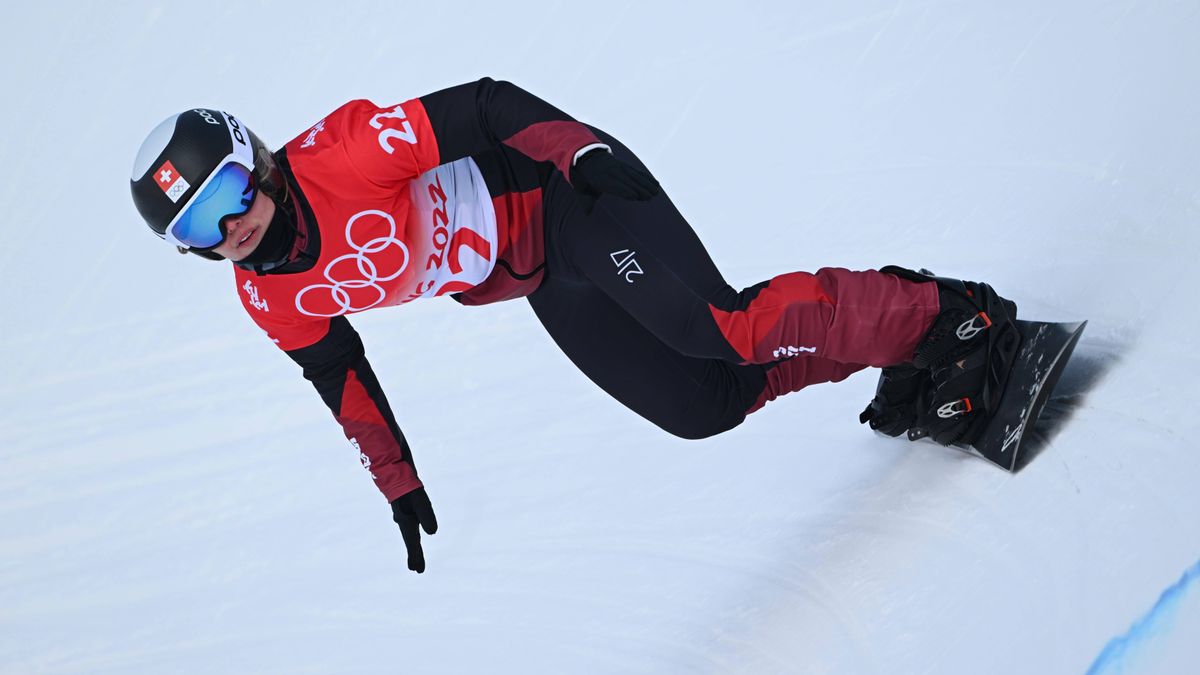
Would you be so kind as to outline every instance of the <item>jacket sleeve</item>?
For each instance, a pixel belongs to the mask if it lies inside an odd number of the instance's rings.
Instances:
[[[351,158],[355,167],[368,181],[381,185],[400,184],[439,165],[507,146],[535,160],[553,163],[569,181],[574,161],[585,152],[595,148],[610,149],[586,126],[548,103],[511,83],[484,78],[475,82],[455,86],[392,106],[378,107],[366,101],[353,101],[335,113],[343,152]],[[319,146],[322,140],[318,136],[313,144]]]
[[[445,163],[492,149],[502,144],[510,147],[535,160],[552,162],[569,179],[570,169],[578,155],[595,147],[606,148],[589,128],[547,102],[509,82],[484,78],[477,81],[448,88],[419,98],[438,144],[440,163]]]
[[[310,381],[343,429],[348,440],[359,452],[359,458],[388,502],[421,486],[407,442],[397,424],[380,385],[366,359],[363,344],[359,336],[343,315],[330,319],[328,333],[315,344],[285,352],[303,368],[303,376]]]

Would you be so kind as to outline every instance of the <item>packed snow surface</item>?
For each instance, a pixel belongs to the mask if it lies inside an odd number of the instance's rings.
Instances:
[[[1200,656],[1200,590],[1191,587],[1200,553],[1197,282],[1200,278],[1200,4],[1162,1],[646,3],[611,3],[20,3],[8,7],[1,46],[0,303],[0,673],[62,673],[1192,673]],[[194,105],[232,110],[269,142],[280,145],[353,97],[390,104],[484,76],[509,80],[619,137],[645,159],[734,285],[746,286],[787,270],[901,264],[991,283],[1030,319],[1091,321],[1039,434],[1045,447],[1015,476],[951,449],[877,437],[855,419],[874,391],[876,371],[781,398],[731,432],[699,443],[673,439],[604,396],[559,353],[522,300],[472,309],[441,299],[368,313],[354,319],[416,457],[442,526],[426,543],[429,571],[410,574],[391,514],[311,386],[243,315],[227,265],[177,255],[144,228],[127,196],[126,177],[142,137],[164,117]]]

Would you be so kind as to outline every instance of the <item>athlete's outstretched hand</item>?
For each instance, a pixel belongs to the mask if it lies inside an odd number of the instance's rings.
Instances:
[[[403,495],[391,502],[394,520],[400,529],[408,553],[408,568],[418,573],[423,573],[426,565],[420,538],[419,528],[423,528],[428,536],[437,532],[437,522],[429,497],[423,487]]]
[[[602,148],[597,148],[586,153],[576,162],[572,170],[571,181],[576,191],[582,195],[589,208],[601,194],[610,194],[630,200],[647,200],[661,193],[661,188],[658,182],[651,174],[639,167],[624,161]]]

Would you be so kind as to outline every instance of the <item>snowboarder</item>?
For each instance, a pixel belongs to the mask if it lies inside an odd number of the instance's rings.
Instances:
[[[408,551],[408,568],[420,573],[426,569],[419,528],[432,535],[438,524],[409,449],[347,314],[446,294],[467,306],[525,297],[548,333],[583,373],[626,407],[674,435],[695,440],[730,430],[767,402],[813,383],[840,381],[866,367],[883,367],[878,393],[861,417],[875,429],[895,436],[913,429],[942,443],[970,441],[985,413],[979,401],[990,376],[987,334],[993,325],[1015,319],[1015,308],[985,285],[937,278],[898,268],[858,272],[835,268],[786,273],[741,290],[731,288],[649,170],[621,143],[510,83],[486,78],[386,107],[360,99],[342,105],[274,153],[234,115],[200,107],[169,117],[150,133],[137,154],[131,177],[133,200],[150,229],[184,253],[233,262],[237,292],[248,314],[276,345],[303,368],[390,505]]]

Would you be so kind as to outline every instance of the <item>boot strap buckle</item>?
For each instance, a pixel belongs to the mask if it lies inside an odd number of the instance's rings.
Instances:
[[[937,413],[939,418],[948,419],[971,412],[973,408],[969,398],[964,398],[944,404],[938,408]]]
[[[985,312],[980,312],[963,323],[956,329],[956,334],[959,339],[964,341],[972,339],[977,335],[992,326],[992,322]]]

